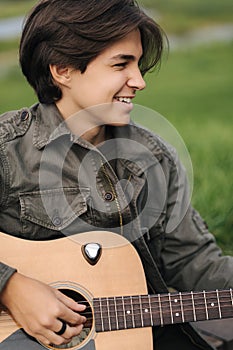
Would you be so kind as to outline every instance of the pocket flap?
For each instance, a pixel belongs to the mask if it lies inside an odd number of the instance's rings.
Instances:
[[[90,189],[86,188],[60,188],[58,189],[49,189],[38,191],[20,193],[21,218],[42,226],[55,230],[61,230],[66,227],[78,217],[87,211],[87,199],[90,194]]]

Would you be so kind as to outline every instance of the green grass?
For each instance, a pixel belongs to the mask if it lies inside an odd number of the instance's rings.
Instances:
[[[0,0],[0,18],[5,18],[9,17],[20,16],[26,14],[28,11],[36,2],[35,0]]]
[[[232,22],[233,4],[231,0],[183,0],[143,0],[138,2],[149,9],[155,9],[155,19],[157,19],[164,30],[170,32],[182,33],[188,30],[196,28],[201,26],[221,24],[221,23]]]
[[[36,99],[35,95],[32,89],[28,85],[25,80],[23,76],[22,76],[18,67],[13,66],[13,67],[9,69],[8,73],[2,74],[0,69],[0,113],[3,113],[4,111],[21,108],[22,107],[31,105]]]
[[[19,45],[19,39],[17,38],[9,40],[1,40],[0,43],[0,54],[3,53],[7,52],[8,51],[17,51],[17,49]]]
[[[228,22],[232,22],[233,4],[232,0],[164,0],[138,0],[139,4],[155,11],[155,17],[166,31],[171,32],[182,33],[187,30],[193,29],[202,26],[211,25]],[[0,0],[0,18],[4,18],[14,16],[21,16],[26,14],[37,2],[36,0]]]

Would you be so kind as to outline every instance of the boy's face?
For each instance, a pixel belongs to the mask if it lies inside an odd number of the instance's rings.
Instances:
[[[58,108],[60,108],[65,119],[74,114],[88,108],[99,105],[108,106],[105,111],[111,109],[115,110],[112,117],[114,120],[111,120],[111,113],[103,113],[101,123],[108,124],[116,124],[114,123],[124,124],[129,122],[129,113],[133,107],[132,100],[135,96],[136,90],[141,90],[145,88],[145,84],[138,66],[141,57],[143,53],[140,34],[139,30],[135,30],[120,40],[110,46],[89,63],[84,74],[77,70],[70,70],[70,80],[67,85],[62,87],[63,97],[58,103]],[[117,121],[115,119],[117,114]]]

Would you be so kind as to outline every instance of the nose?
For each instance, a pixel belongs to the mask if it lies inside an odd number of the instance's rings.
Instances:
[[[136,90],[141,90],[145,89],[146,85],[145,80],[143,78],[140,70],[139,67],[138,67],[133,70],[132,70],[127,83],[128,86]]]

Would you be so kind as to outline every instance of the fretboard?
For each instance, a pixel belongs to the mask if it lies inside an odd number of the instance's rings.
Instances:
[[[223,290],[196,292],[174,293],[151,295],[147,295],[114,297],[94,298],[93,301],[95,321],[96,331],[100,332],[143,327],[154,326],[161,326],[171,324],[209,320],[233,317],[233,292],[230,288],[229,290]]]

